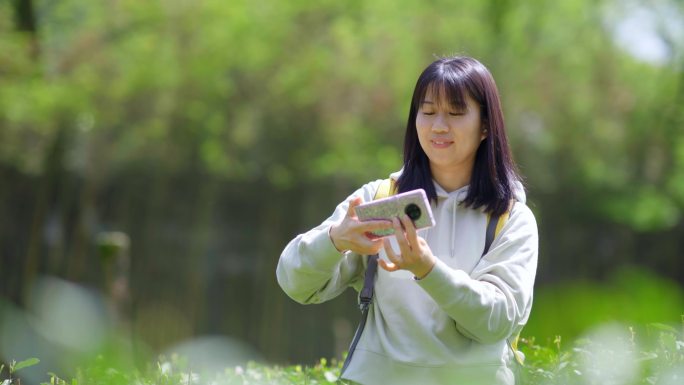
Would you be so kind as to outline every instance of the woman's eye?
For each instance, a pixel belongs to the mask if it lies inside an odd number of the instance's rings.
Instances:
[[[423,115],[427,115],[430,116],[434,115],[434,112],[423,112]]]
[[[452,116],[459,116],[464,115],[464,112],[450,112],[449,114]]]

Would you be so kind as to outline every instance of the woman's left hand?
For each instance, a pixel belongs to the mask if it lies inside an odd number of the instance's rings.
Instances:
[[[384,239],[384,249],[388,258],[392,262],[389,263],[382,259],[379,259],[379,265],[384,269],[391,272],[402,269],[411,271],[419,280],[423,278],[433,269],[436,259],[424,238],[418,236],[414,225],[408,215],[404,215],[399,218],[393,218],[393,225],[395,234],[400,250],[400,254],[396,254],[389,243],[388,239]]]

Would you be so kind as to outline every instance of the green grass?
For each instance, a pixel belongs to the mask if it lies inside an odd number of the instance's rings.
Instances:
[[[629,385],[633,384],[656,385],[679,385],[684,383],[684,332],[678,328],[662,324],[650,324],[639,329],[615,324],[608,324],[595,329],[584,337],[566,345],[559,336],[549,343],[539,344],[533,339],[521,339],[520,348],[526,357],[525,367],[516,367],[517,373],[523,384],[564,384]],[[251,362],[241,366],[227,367],[212,373],[196,373],[184,358],[177,355],[162,357],[142,370],[117,365],[103,355],[98,355],[82,367],[76,369],[74,375],[68,378],[60,378],[56,373],[47,373],[43,384],[58,385],[117,385],[121,384],[162,385],[206,384],[211,385],[234,384],[246,385],[269,384],[334,384],[341,367],[341,361],[322,359],[313,366],[296,365],[284,366],[267,365]],[[21,385],[17,373],[37,363],[38,359],[30,358],[23,361],[11,363],[8,367],[0,367],[0,385]]]
[[[535,336],[539,342],[550,343],[556,335],[561,335],[568,340],[579,338],[596,325],[613,322],[618,322],[629,325],[645,325],[666,320],[675,321],[684,309],[684,289],[679,283],[665,278],[647,270],[634,267],[624,266],[616,269],[601,282],[576,280],[548,285],[535,291],[532,312],[522,334]]]

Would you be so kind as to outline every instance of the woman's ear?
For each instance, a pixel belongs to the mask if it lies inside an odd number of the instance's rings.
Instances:
[[[485,139],[488,135],[488,131],[486,123],[485,122],[482,126],[481,133],[481,141]]]

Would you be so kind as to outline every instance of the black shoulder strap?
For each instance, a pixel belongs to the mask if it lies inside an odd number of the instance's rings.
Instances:
[[[486,230],[486,234],[485,245],[482,255],[483,256],[488,252],[493,242],[497,235],[497,231],[500,231],[499,225],[504,225],[509,218],[514,204],[516,200],[514,199],[509,202],[508,210],[502,214],[497,216],[488,215],[488,221]]]
[[[359,305],[362,312],[367,309],[372,301],[374,292],[374,279],[377,271],[378,259],[378,254],[368,256],[367,266],[364,278],[364,284],[359,296]]]
[[[364,280],[364,284],[359,296],[359,306],[362,313],[361,320],[358,326],[349,349],[348,353],[340,373],[340,377],[349,365],[357,344],[364,329],[374,292],[374,281],[377,270],[377,264],[378,254],[373,255],[369,255]]]
[[[377,270],[378,261],[378,254],[368,256],[367,264],[364,279],[363,287],[359,294],[359,306],[362,313],[361,320],[358,326],[351,344],[346,358],[340,373],[340,377],[349,365],[357,344],[364,329],[370,306],[372,302],[374,293],[374,282]],[[396,193],[395,181],[391,179],[385,179],[379,185],[374,196],[373,200],[384,198]]]
[[[496,234],[496,230],[500,217],[499,215],[495,217],[490,217],[487,225],[485,242],[485,246],[482,255],[483,256],[488,252],[494,239]]]

